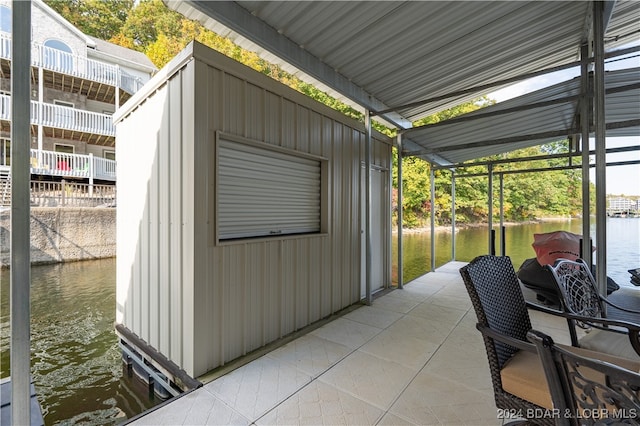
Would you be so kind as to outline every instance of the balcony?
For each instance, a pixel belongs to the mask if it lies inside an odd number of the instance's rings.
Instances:
[[[64,106],[31,101],[31,125],[41,125],[48,129],[47,136],[57,137],[83,141],[92,144],[113,146],[115,138],[115,129],[111,115],[82,110]],[[11,96],[5,95],[0,95],[0,120],[11,121]]]
[[[116,88],[121,89],[125,95],[120,97],[123,102],[142,87],[144,83],[141,78],[131,75],[124,71],[118,66],[94,60],[81,56],[65,52],[36,43],[31,43],[31,65],[47,71],[44,76],[46,86],[85,94],[90,98],[109,102],[113,102]],[[0,33],[0,58],[2,62],[2,77],[10,78],[10,63],[12,59],[11,42],[11,35],[4,33]]]
[[[65,153],[31,149],[31,174],[57,176],[68,178],[72,178],[95,179],[107,181],[116,181],[116,161],[98,157],[94,157],[92,154],[86,155]]]

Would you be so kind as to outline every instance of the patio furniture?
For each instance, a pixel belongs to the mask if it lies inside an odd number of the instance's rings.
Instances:
[[[599,293],[595,280],[587,264],[581,259],[574,260],[558,259],[553,266],[547,265],[548,269],[554,277],[554,281],[558,288],[561,308],[566,312],[576,315],[579,319],[569,319],[571,337],[573,345],[630,359],[640,360],[640,343],[637,332],[640,328],[640,312],[615,304]],[[634,323],[607,317],[605,305],[609,305],[617,310],[631,314],[638,314],[638,321]],[[589,331],[584,337],[578,340],[576,326]],[[599,318],[605,321],[594,323],[592,318]],[[630,333],[631,328],[636,331]]]
[[[509,257],[485,255],[477,257],[461,269],[460,272],[478,319],[477,328],[482,334],[488,358],[496,405],[500,412],[507,412],[523,414],[530,413],[537,417],[531,420],[538,424],[554,424],[554,418],[538,418],[537,414],[554,408],[552,398],[545,378],[545,374],[535,346],[527,340],[527,333],[532,329],[528,308],[533,309],[564,318],[570,328],[577,321],[604,328],[612,323],[625,328],[627,334],[625,338],[633,340],[636,346],[640,340],[640,327],[636,325],[599,318],[590,318],[552,309],[525,301],[519,281]]]
[[[574,348],[568,348],[556,345],[550,336],[532,329],[526,337],[536,345],[547,379],[555,408],[554,416],[558,425],[626,424],[638,424],[640,420],[640,384],[639,363],[612,357],[593,357],[594,354]]]
[[[534,413],[553,409],[553,404],[535,346],[526,340],[526,335],[531,329],[531,323],[524,298],[510,258],[487,255],[478,257],[459,270],[473,305],[478,321],[477,328],[482,334],[488,358],[496,406],[500,412],[513,413],[524,416],[528,413]],[[552,418],[535,419],[541,424],[555,424]]]

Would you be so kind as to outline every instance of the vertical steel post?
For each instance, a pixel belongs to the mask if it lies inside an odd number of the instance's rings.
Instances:
[[[431,272],[435,271],[436,266],[435,251],[436,251],[435,244],[435,238],[436,240],[435,231],[435,174],[433,168],[433,164],[430,164],[430,209],[431,241]]]
[[[601,294],[606,295],[606,281],[607,277],[606,264],[606,143],[605,110],[604,57],[604,3],[596,0],[594,4],[594,70],[595,146],[596,168],[596,223],[597,271],[596,277]]]
[[[12,50],[13,54],[11,65],[12,118],[11,133],[12,150],[11,167],[12,184],[11,205],[10,298],[10,326],[11,330],[10,347],[10,360],[12,391],[11,402],[12,425],[27,425],[31,424],[30,407],[30,215],[29,192],[30,166],[30,70],[31,1],[12,1]]]
[[[456,214],[455,203],[455,196],[456,192],[455,183],[455,169],[451,169],[451,198],[452,196],[451,203],[451,225],[452,229],[451,230],[452,234],[451,239],[451,260],[454,261],[456,260],[456,223],[455,218],[456,220],[455,212]]]
[[[504,174],[499,172],[499,207],[500,221],[501,243],[501,248],[500,252],[501,256],[506,256],[505,249],[505,238],[504,234],[505,230],[504,225]]]
[[[589,69],[589,49],[588,44],[584,44],[581,48],[581,86],[580,121],[581,130],[582,186],[582,237],[583,241],[590,241],[590,204],[589,149],[590,117],[591,105]],[[581,256],[588,264],[592,265],[592,254],[590,244],[583,244],[582,249]]]
[[[366,301],[367,306],[372,304],[371,262],[372,260],[371,233],[371,119],[369,110],[365,110],[365,247]]]
[[[488,167],[488,253],[492,254],[492,247],[494,247],[492,244],[493,217],[493,164],[489,164]]]
[[[582,153],[582,254],[584,259],[589,265],[593,264],[591,249],[591,212],[590,205],[591,195],[589,189],[589,121],[591,106],[591,102],[589,78],[589,45],[584,43],[580,49],[580,67],[581,85],[580,106],[580,125],[581,133],[580,138]]]
[[[403,289],[403,210],[403,193],[402,188],[403,184],[402,165],[403,158],[402,153],[402,135],[398,133],[397,138],[397,240],[397,285],[398,289]]]

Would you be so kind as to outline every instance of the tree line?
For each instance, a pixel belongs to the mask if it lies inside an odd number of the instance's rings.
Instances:
[[[160,0],[44,0],[47,4],[86,34],[145,53],[158,68],[162,68],[193,39],[198,41],[357,120],[363,121],[364,117],[356,110],[262,59],[257,54],[244,50],[227,39],[210,31],[197,22],[190,20],[171,10]],[[556,158],[515,163],[494,167],[494,175],[505,171],[503,182],[504,216],[507,221],[524,221],[541,217],[578,215],[582,212],[581,173],[579,169],[515,174],[514,170],[566,165],[569,160]],[[416,157],[403,158],[403,227],[426,227],[433,211],[438,226],[451,223],[451,172],[447,170],[434,170],[436,190],[433,207],[430,202],[430,164]],[[489,213],[488,198],[489,189],[486,166],[477,165],[456,172],[457,177],[455,181],[456,223],[487,222]],[[414,126],[435,123],[491,105],[496,102],[485,96],[414,122]],[[523,149],[480,160],[499,160],[569,152],[567,140]],[[397,160],[394,154],[393,167],[393,215],[397,214]],[[375,122],[373,127],[389,136],[395,136],[395,131]],[[498,196],[494,195],[494,215],[498,215]],[[494,179],[494,194],[499,194],[499,179]],[[580,164],[578,157],[573,164]]]

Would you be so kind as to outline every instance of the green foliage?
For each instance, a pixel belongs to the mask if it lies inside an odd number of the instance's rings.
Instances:
[[[84,33],[104,40],[108,40],[118,34],[123,26],[131,9],[133,8],[134,0],[45,0],[45,3],[61,15]]]

